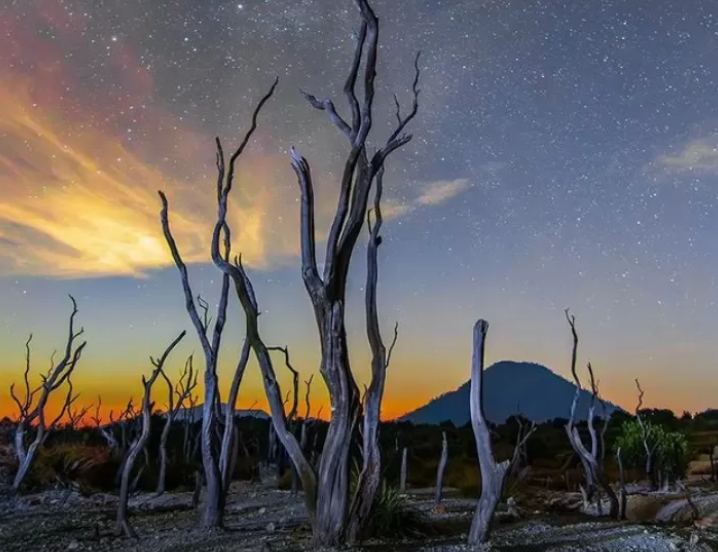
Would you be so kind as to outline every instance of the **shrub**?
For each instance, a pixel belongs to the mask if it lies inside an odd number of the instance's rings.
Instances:
[[[410,505],[404,497],[399,494],[398,490],[390,487],[384,481],[377,498],[377,502],[371,516],[370,526],[370,537],[398,538],[417,538],[426,536],[436,533],[429,518],[422,512]]]
[[[113,459],[106,448],[78,444],[65,443],[39,449],[35,460],[25,481],[26,488],[39,489],[58,485],[64,487],[75,485],[79,486],[80,490],[86,492],[93,490],[108,490],[114,487],[113,477],[120,463]]]

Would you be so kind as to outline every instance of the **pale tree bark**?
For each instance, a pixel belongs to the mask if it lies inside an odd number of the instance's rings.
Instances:
[[[243,345],[231,385],[226,406],[225,405],[224,426],[220,454],[220,472],[223,484],[224,492],[228,492],[234,470],[236,459],[236,447],[237,431],[235,423],[237,401],[239,390],[246,368],[249,358],[250,349],[248,340],[245,339]]]
[[[59,362],[55,363],[53,354],[49,371],[41,376],[42,384],[33,390],[30,389],[30,352],[31,334],[25,345],[26,351],[26,364],[24,374],[25,396],[21,401],[15,393],[15,385],[11,384],[10,393],[19,410],[14,442],[15,450],[19,466],[13,481],[13,490],[18,491],[30,468],[37,452],[77,398],[72,395],[71,376],[79,361],[86,344],[86,340],[76,346],[76,339],[85,332],[82,328],[76,332],[74,328],[75,318],[78,311],[75,299],[70,295],[73,309],[69,319],[69,332],[63,357]],[[48,424],[45,418],[45,410],[49,396],[67,382],[69,389],[58,416]],[[35,425],[35,438],[28,446],[26,442],[26,432]],[[39,394],[36,403],[35,396]]]
[[[76,431],[94,405],[92,404],[78,409],[68,405],[67,412],[67,421],[65,425],[66,428],[71,430]],[[71,382],[68,378],[68,386],[71,387]],[[72,395],[71,390],[69,395]],[[75,397],[78,398],[79,394]]]
[[[367,138],[371,129],[378,48],[378,21],[367,0],[355,0],[362,17],[357,47],[345,90],[351,109],[351,123],[346,122],[336,111],[331,101],[320,101],[306,93],[306,98],[316,108],[324,110],[347,137],[351,145],[341,178],[338,207],[328,236],[323,278],[319,276],[316,258],[313,187],[309,164],[292,147],[291,156],[301,193],[301,230],[302,272],[306,288],[312,302],[320,338],[321,352],[320,371],[329,389],[332,412],[317,475],[305,457],[295,437],[288,428],[279,387],[269,353],[259,334],[257,302],[252,285],[239,258],[229,263],[229,228],[226,220],[228,195],[232,187],[235,165],[256,125],[256,110],[251,131],[231,157],[225,175],[225,160],[221,145],[217,139],[218,197],[219,201],[218,216],[212,239],[212,258],[215,265],[232,281],[246,316],[247,338],[260,366],[277,437],[288,453],[300,476],[316,545],[335,545],[345,540],[349,505],[349,446],[360,406],[357,386],[349,364],[344,315],[346,288],[350,262],[363,224],[371,188],[378,172],[389,155],[409,142],[412,137],[403,132],[416,113],[418,89],[414,86],[414,107],[407,116],[399,115],[397,124],[385,145],[368,157]],[[366,56],[363,74],[362,103],[357,98],[356,87],[364,52]],[[165,233],[178,267],[183,267],[167,229]],[[163,195],[163,226],[168,229],[166,200]],[[220,242],[224,236],[225,256],[220,253]],[[206,401],[205,408],[211,410],[212,401]],[[274,86],[260,105],[273,93]]]
[[[603,440],[595,428],[595,412],[596,400],[603,405],[598,392],[598,386],[595,380],[592,367],[589,362],[587,366],[590,379],[592,396],[589,408],[587,424],[591,441],[590,448],[585,445],[576,426],[576,413],[582,390],[582,386],[576,370],[578,343],[578,336],[574,317],[566,308],[565,315],[571,329],[573,342],[572,352],[571,369],[576,388],[571,408],[569,420],[565,427],[570,444],[582,462],[586,479],[586,486],[581,488],[586,508],[592,502],[598,487],[608,496],[610,507],[609,516],[614,519],[618,518],[619,503],[616,494],[607,478],[602,460],[605,456],[605,452],[600,450]],[[604,414],[604,428],[608,419]],[[601,506],[599,497],[599,510]]]
[[[120,449],[124,455],[126,451],[128,443],[127,430],[127,425],[133,420],[134,410],[133,398],[130,397],[125,409],[121,411],[117,419],[114,418],[114,414],[112,410],[110,411],[109,416],[110,423],[113,427],[116,424],[120,429]]]
[[[525,427],[520,414],[517,414],[515,418],[518,428],[515,448],[511,468],[509,472],[509,477],[520,477],[523,472],[522,467],[528,468],[529,463],[528,459],[527,446],[528,439],[536,430],[536,424],[532,421],[528,428]]]
[[[187,311],[198,335],[205,357],[204,387],[205,391],[203,408],[201,441],[202,459],[207,492],[201,523],[204,528],[222,527],[226,492],[228,487],[230,454],[234,432],[231,427],[224,433],[224,455],[216,453],[215,434],[218,430],[217,406],[220,402],[217,381],[218,356],[225,323],[230,285],[230,271],[224,270],[218,310],[211,340],[207,336],[209,325],[206,303],[195,302],[190,285],[186,265],[182,259],[171,231],[168,212],[169,208],[165,194],[159,190],[162,207],[160,218],[164,235],[175,263],[180,273]],[[217,163],[218,173],[216,186],[217,198],[224,213],[221,223],[217,223],[212,235],[212,256],[217,266],[221,263],[230,267],[231,239],[229,228],[225,220],[227,208],[227,194],[231,188],[235,165],[257,127],[257,118],[262,108],[274,93],[277,81],[261,99],[254,110],[251,125],[240,145],[230,158],[230,168],[225,181],[224,158],[220,142],[217,138]],[[240,358],[233,381],[238,389],[246,363]],[[198,303],[204,310],[204,320],[200,318],[197,308]],[[224,233],[224,252],[220,254],[220,241]],[[233,426],[234,420],[226,420]],[[247,334],[247,342],[251,342]]]
[[[640,413],[643,403],[644,392],[640,385],[639,380],[635,379],[636,386],[638,391],[638,403],[636,409],[636,418],[639,424],[642,434],[643,445],[646,457],[645,460],[645,471],[652,488],[655,489],[657,485],[657,480],[654,470],[654,458],[658,444],[657,440],[655,443],[649,443],[649,431]]]
[[[367,248],[367,276],[365,290],[366,331],[372,354],[372,376],[363,401],[364,409],[362,436],[362,468],[351,505],[348,526],[348,540],[355,541],[367,536],[372,510],[375,503],[381,479],[381,451],[379,437],[381,406],[385,386],[386,374],[398,336],[398,322],[394,328],[394,336],[388,351],[384,343],[380,329],[377,301],[378,267],[378,249],[383,240],[380,233],[383,223],[381,205],[384,169],[382,165],[377,174],[373,209],[367,214],[367,222],[369,237]],[[417,65],[414,89],[417,95],[418,71]],[[372,225],[371,214],[373,210],[374,222]]]
[[[120,429],[121,446],[119,451],[122,456],[121,462],[115,477],[115,484],[119,486],[127,457],[128,447],[129,443],[134,440],[136,431],[141,428],[141,418],[135,410],[133,397],[130,397],[126,407],[118,416],[117,421],[113,417],[113,411],[110,412],[110,423],[113,425],[117,424]],[[140,427],[138,428],[136,423],[139,419]]]
[[[305,455],[309,452],[307,450],[309,435],[309,427],[311,411],[311,404],[310,400],[311,390],[311,386],[313,379],[313,375],[311,375],[309,379],[305,381],[306,388],[305,401],[306,408],[300,435],[300,446]]]
[[[469,545],[478,548],[489,541],[492,520],[497,506],[502,496],[508,473],[512,465],[518,458],[522,448],[535,429],[534,425],[517,439],[512,458],[500,462],[496,462],[491,443],[491,432],[485,416],[483,402],[484,391],[483,384],[485,345],[488,328],[488,322],[480,318],[474,325],[470,391],[470,410],[472,427],[475,438],[481,473],[481,492],[469,533]]]
[[[182,259],[171,232],[168,213],[169,207],[165,195],[159,191],[162,204],[160,217],[164,234],[174,261],[180,273],[186,308],[200,342],[205,358],[204,383],[204,401],[202,409],[202,425],[200,437],[202,461],[207,490],[200,522],[201,526],[206,529],[221,527],[223,522],[224,504],[224,496],[219,463],[214,444],[214,434],[216,430],[217,420],[215,409],[218,391],[217,384],[217,362],[226,316],[229,287],[229,279],[225,276],[222,280],[217,318],[214,325],[211,340],[207,335],[209,329],[206,318],[202,320],[199,315],[196,302],[190,286],[187,268]]]
[[[91,417],[91,419],[95,426],[107,443],[109,449],[113,452],[119,449],[119,444],[114,434],[112,426],[108,425],[103,426],[101,414],[102,400],[100,395],[98,395],[98,402],[95,411],[95,415]],[[112,416],[111,412],[109,416]]]
[[[232,188],[235,170],[235,164],[245,147],[252,132],[256,126],[256,119],[259,109],[268,98],[272,95],[277,84],[276,79],[268,94],[263,98],[254,114],[252,127],[244,140],[230,158],[228,169],[225,165],[225,156],[219,139],[216,140],[218,177],[217,193],[219,202],[217,221],[213,231],[211,252],[213,262],[233,283],[240,303],[245,313],[247,340],[258,362],[270,408],[272,423],[278,439],[289,455],[299,474],[310,519],[313,524],[316,505],[316,488],[315,473],[301,451],[298,441],[289,429],[281,393],[268,348],[260,336],[258,325],[259,311],[254,289],[241,261],[241,257],[235,257],[234,263],[230,263],[225,256],[220,255],[220,240],[224,235],[225,251],[229,250],[231,235],[229,226],[226,220],[229,194]]]
[[[159,456],[160,468],[156,490],[158,496],[163,494],[166,489],[166,477],[168,461],[167,446],[167,442],[172,424],[197,385],[197,380],[198,374],[194,372],[192,355],[187,360],[183,371],[178,381],[177,385],[173,387],[172,383],[164,370],[160,372],[168,387],[168,406],[165,421],[161,435],[159,449]]]
[[[406,493],[407,476],[408,460],[408,448],[403,446],[402,453],[402,457],[400,469],[400,474],[399,493]]]
[[[189,406],[183,410],[184,429],[183,438],[183,448],[184,460],[186,464],[189,464],[194,457],[193,450],[193,439],[191,434],[191,430],[194,423],[194,414],[198,399],[198,395],[192,394],[188,400]]]
[[[331,409],[329,425],[318,469],[317,514],[313,529],[315,545],[336,545],[346,540],[349,515],[349,448],[355,420],[360,409],[358,388],[350,366],[345,329],[345,297],[349,267],[364,220],[372,184],[388,156],[411,140],[411,135],[404,134],[405,128],[416,114],[418,107],[418,90],[415,84],[413,107],[405,117],[399,113],[397,125],[386,143],[369,158],[367,140],[373,121],[373,108],[378,50],[378,20],[367,0],[355,0],[362,17],[355,54],[343,89],[351,110],[351,120],[345,120],[336,110],[331,100],[320,100],[310,94],[304,94],[312,106],[326,112],[332,122],[348,139],[350,146],[339,187],[339,201],[327,239],[323,276],[320,276],[316,259],[316,247],[313,182],[308,162],[295,149],[291,148],[292,166],[296,172],[301,194],[301,231],[302,273],[306,289],[312,303],[319,333],[321,354],[320,371],[329,390]],[[356,94],[357,80],[363,80],[361,104]],[[363,79],[358,78],[364,56]],[[365,432],[365,438],[373,439],[371,432]]]
[[[299,399],[299,375],[298,371],[294,369],[291,363],[289,354],[288,347],[269,347],[268,351],[278,351],[283,353],[285,365],[292,375],[292,389],[291,393],[292,399],[292,406],[287,417],[287,423],[290,427],[294,426],[298,411]],[[290,490],[292,494],[297,494],[299,485],[299,475],[293,463],[291,464],[291,488]],[[281,478],[283,474],[283,463],[286,450],[280,449],[280,461],[278,467],[278,476]],[[289,401],[290,394],[288,391],[285,403]],[[302,445],[300,439],[300,447],[303,451]]]
[[[145,448],[150,435],[151,414],[152,410],[151,394],[152,386],[163,371],[164,364],[168,356],[176,346],[186,335],[186,331],[182,331],[167,348],[159,359],[149,358],[154,368],[148,380],[143,374],[142,379],[144,391],[141,410],[141,430],[133,441],[127,454],[121,478],[117,515],[117,528],[119,532],[127,537],[133,538],[137,536],[130,524],[128,518],[128,503],[131,474],[137,457]]]
[[[483,378],[485,343],[489,323],[481,319],[476,322],[473,332],[473,352],[471,372],[470,397],[470,409],[472,426],[475,438],[481,473],[481,492],[479,500],[472,522],[469,534],[469,545],[477,547],[489,541],[490,535],[491,523],[497,506],[502,495],[507,474],[511,464],[510,459],[497,463],[495,459],[491,444],[491,434],[485,417],[483,405]]]
[[[442,430],[442,449],[439,463],[437,469],[434,503],[434,508],[440,507],[443,496],[443,480],[448,461],[448,444],[446,432]]]
[[[616,451],[616,456],[619,473],[619,491],[618,520],[626,520],[626,513],[627,495],[625,483],[625,477],[621,451],[621,447],[618,447]]]

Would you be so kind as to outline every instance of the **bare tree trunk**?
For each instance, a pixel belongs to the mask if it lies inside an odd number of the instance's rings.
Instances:
[[[636,408],[636,418],[641,429],[645,454],[645,470],[648,481],[649,480],[652,490],[657,489],[657,474],[654,473],[654,468],[653,463],[656,449],[658,445],[657,441],[651,445],[649,442],[649,432],[648,428],[644,422],[640,412],[643,402],[644,392],[640,385],[639,379],[635,379],[636,386],[638,391],[638,404]]]
[[[171,415],[168,411],[164,427],[160,439],[159,456],[160,456],[159,460],[160,468],[156,490],[158,496],[163,494],[166,489],[166,476],[168,460],[167,451],[167,440],[172,421],[171,419]]]
[[[236,467],[239,454],[240,438],[240,434],[238,428],[233,423],[233,440],[228,473],[227,472],[226,492],[228,492],[232,479],[236,471]]]
[[[367,534],[381,479],[381,453],[379,433],[381,410],[387,370],[398,335],[398,322],[394,329],[394,337],[388,351],[382,339],[379,322],[377,300],[378,270],[378,249],[383,240],[380,233],[383,222],[381,207],[384,167],[377,172],[374,202],[374,224],[372,225],[370,214],[367,215],[369,238],[367,249],[367,280],[365,290],[366,331],[372,354],[372,376],[370,384],[366,390],[362,434],[362,456],[363,462],[350,508],[347,535],[349,541],[357,541]]]
[[[448,461],[448,445],[446,432],[442,431],[442,449],[440,459],[437,470],[436,483],[434,502],[434,506],[436,507],[440,505],[442,501],[443,485],[443,481],[444,475]]]
[[[232,454],[234,450],[236,429],[235,425],[236,405],[239,390],[246,368],[249,358],[250,350],[249,341],[245,339],[238,364],[236,368],[225,408],[225,414],[224,419],[225,423],[223,435],[221,443],[220,464],[220,469],[225,493],[229,488],[231,478]]]
[[[219,139],[216,140],[218,177],[217,191],[218,199],[218,215],[212,237],[211,254],[213,262],[234,284],[236,293],[245,315],[247,340],[258,361],[266,394],[269,402],[272,424],[279,440],[297,468],[301,479],[310,520],[314,524],[316,505],[316,481],[314,471],[304,456],[294,435],[289,431],[281,393],[268,348],[260,336],[258,324],[259,310],[254,289],[239,256],[232,265],[228,260],[228,254],[220,255],[220,240],[224,234],[225,252],[229,250],[230,230],[226,220],[228,204],[228,197],[232,187],[236,160],[241,154],[256,126],[258,112],[266,101],[272,96],[277,84],[276,79],[270,90],[259,103],[253,115],[252,125],[243,142],[231,156],[227,174],[225,179],[225,156]]]
[[[151,391],[152,387],[162,371],[165,361],[173,349],[184,337],[187,332],[183,331],[168,347],[158,360],[152,359],[154,369],[149,379],[142,377],[144,392],[141,415],[142,423],[140,432],[132,444],[126,456],[121,478],[117,515],[117,523],[118,531],[130,538],[135,538],[136,534],[128,521],[128,503],[131,473],[136,459],[140,452],[145,449],[150,434],[151,412]]]
[[[488,329],[488,323],[484,320],[478,320],[474,327],[473,340],[473,354],[471,374],[471,384],[470,407],[472,426],[475,437],[481,472],[481,495],[472,522],[469,534],[469,545],[478,547],[490,539],[490,526],[497,506],[503,492],[503,488],[511,462],[507,460],[500,463],[495,461],[491,443],[491,437],[488,425],[485,419],[483,407],[483,376],[485,341]]]
[[[399,493],[406,493],[407,468],[408,456],[408,451],[407,447],[403,447],[402,452],[402,458],[400,472],[400,476]]]
[[[273,423],[272,425],[271,420],[269,424],[268,439],[268,445],[266,461],[268,466],[276,462],[277,458],[277,449],[276,438]]]
[[[160,470],[157,484],[156,493],[159,496],[165,492],[166,484],[166,474],[168,461],[167,448],[167,440],[169,436],[171,426],[187,399],[191,397],[193,391],[197,384],[197,375],[194,371],[193,366],[193,358],[191,355],[187,360],[183,371],[179,379],[176,390],[174,389],[170,380],[163,370],[161,373],[168,387],[168,408],[164,427],[161,435],[159,451],[160,459]],[[177,403],[174,402],[174,394],[177,393]],[[187,425],[185,425],[185,440],[187,437]]]
[[[195,481],[193,494],[192,499],[192,508],[197,509],[200,503],[201,493],[204,482],[202,471],[198,468],[195,472]]]

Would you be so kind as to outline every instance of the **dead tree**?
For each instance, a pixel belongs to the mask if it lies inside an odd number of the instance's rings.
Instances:
[[[200,318],[197,307],[204,304],[199,300],[195,301],[190,284],[186,266],[180,254],[170,228],[168,202],[164,193],[159,191],[162,206],[160,217],[164,235],[175,264],[180,273],[186,309],[200,340],[205,358],[204,387],[205,391],[202,418],[201,449],[207,492],[201,524],[204,528],[222,527],[226,492],[228,487],[231,441],[235,434],[231,428],[225,433],[218,457],[214,443],[218,420],[217,406],[220,402],[217,382],[217,368],[219,351],[226,318],[230,281],[234,281],[235,288],[243,284],[227,267],[239,270],[229,262],[231,251],[231,237],[229,227],[226,222],[227,198],[234,176],[235,164],[256,129],[259,112],[273,94],[276,87],[277,81],[256,105],[252,118],[252,124],[239,147],[231,156],[229,174],[224,173],[224,154],[217,138],[217,160],[218,175],[216,189],[220,211],[225,210],[220,223],[219,219],[212,235],[212,259],[223,273],[218,311],[211,339],[207,335],[209,328],[209,320],[206,307],[204,319]],[[237,390],[243,370],[243,356],[238,363],[233,382],[237,382]],[[251,346],[250,332],[256,330],[256,319],[254,328],[247,326],[247,341]],[[224,251],[220,253],[220,240],[224,240]]]
[[[101,396],[98,394],[98,402],[95,411],[95,415],[91,417],[91,419],[97,429],[105,440],[110,451],[115,451],[119,448],[119,444],[115,436],[111,426],[110,427],[102,425],[101,411],[102,401]]]
[[[650,434],[649,429],[642,417],[640,412],[643,402],[644,392],[641,387],[638,379],[635,379],[636,386],[638,391],[638,403],[636,409],[636,418],[641,430],[644,451],[646,456],[645,463],[645,469],[646,475],[650,483],[652,489],[655,489],[657,485],[657,479],[654,470],[654,458],[659,443],[657,439],[650,443]]]
[[[348,138],[351,145],[341,180],[338,207],[328,236],[323,278],[318,274],[314,217],[313,183],[308,162],[292,148],[291,155],[301,194],[301,229],[302,271],[306,289],[313,305],[320,337],[321,353],[320,370],[328,387],[332,406],[332,414],[317,475],[305,457],[295,437],[288,427],[280,390],[267,346],[261,338],[258,326],[259,309],[253,287],[238,255],[230,262],[230,230],[226,221],[228,196],[232,188],[236,164],[255,128],[258,111],[273,92],[276,82],[254,112],[251,128],[226,165],[221,142],[217,140],[217,180],[218,214],[212,237],[212,261],[224,273],[224,281],[231,280],[245,314],[247,338],[259,364],[276,434],[295,466],[301,480],[316,545],[336,545],[346,539],[349,513],[349,457],[350,439],[359,411],[359,392],[349,364],[344,314],[344,308],[349,264],[363,225],[372,184],[388,156],[411,140],[403,131],[416,114],[418,89],[414,85],[414,106],[408,115],[402,116],[397,108],[398,123],[385,144],[369,158],[367,140],[371,126],[378,45],[378,20],[366,0],[355,0],[363,18],[353,63],[344,89],[352,112],[351,123],[346,122],[336,111],[331,101],[320,101],[310,95],[304,95],[314,107],[324,110]],[[182,273],[188,311],[195,311],[184,267],[169,230],[167,199],[161,193],[163,227],[176,264]],[[367,55],[364,70],[362,103],[357,99],[356,86],[364,51]],[[205,420],[211,413],[213,401],[205,401]],[[210,359],[214,354],[209,346],[204,346]],[[219,245],[224,241],[224,255]]]
[[[187,360],[183,371],[176,386],[173,387],[172,383],[163,369],[160,373],[168,386],[168,406],[166,414],[165,423],[160,437],[159,454],[160,469],[157,483],[156,494],[159,496],[165,492],[166,484],[166,476],[168,460],[167,449],[167,442],[172,424],[185,403],[197,385],[197,373],[195,373],[193,367],[191,355]]]
[[[400,469],[400,474],[399,493],[406,493],[407,472],[408,456],[408,448],[403,446],[402,453],[402,457]]]
[[[92,404],[78,409],[68,405],[67,412],[67,422],[65,425],[66,428],[75,432],[93,406]],[[71,378],[68,378],[69,393],[72,397],[72,389]],[[79,393],[75,398],[75,400],[79,397]]]
[[[194,414],[196,405],[199,397],[193,393],[188,399],[188,406],[183,411],[184,430],[183,437],[183,451],[185,463],[189,464],[192,458],[194,458],[192,441],[190,431],[194,422]]]
[[[616,456],[619,473],[619,493],[618,520],[625,520],[626,516],[627,494],[626,489],[624,468],[621,453],[621,447],[618,447],[616,451]]]
[[[443,480],[448,460],[448,444],[446,432],[442,430],[442,449],[440,459],[437,470],[436,483],[434,501],[434,508],[439,507],[442,501],[443,487]]]
[[[603,454],[599,449],[601,439],[595,428],[595,411],[596,401],[601,402],[591,363],[587,364],[591,385],[591,402],[589,406],[587,424],[591,440],[590,449],[585,446],[576,424],[577,408],[581,396],[582,386],[576,370],[578,343],[578,336],[575,323],[575,318],[566,308],[565,315],[571,329],[573,341],[571,366],[571,370],[576,389],[572,403],[569,420],[565,427],[569,441],[582,463],[586,480],[586,487],[580,487],[584,500],[584,507],[588,507],[592,501],[598,486],[605,493],[609,500],[610,507],[609,516],[614,519],[618,519],[618,499],[606,476],[602,460]]]
[[[151,413],[152,409],[151,394],[152,387],[157,379],[163,372],[164,363],[169,355],[176,346],[186,335],[186,331],[182,331],[170,344],[159,359],[149,358],[154,368],[148,380],[143,374],[142,379],[144,391],[140,415],[141,419],[141,430],[132,443],[126,457],[121,478],[117,515],[117,528],[119,533],[123,534],[127,537],[134,538],[136,534],[128,520],[128,504],[131,474],[137,457],[141,451],[146,450],[146,445],[150,435]]]
[[[306,409],[300,435],[300,446],[305,455],[307,454],[309,423],[310,423],[311,405],[310,398],[311,390],[311,386],[313,379],[313,373],[309,379],[305,381],[306,388],[305,401]]]
[[[350,147],[341,178],[338,206],[328,234],[323,275],[320,276],[316,258],[316,246],[313,180],[308,162],[292,147],[291,154],[301,193],[301,228],[302,276],[313,307],[320,339],[321,357],[320,370],[328,387],[332,409],[323,451],[318,470],[317,509],[314,531],[315,544],[333,545],[346,540],[349,517],[349,448],[356,415],[360,408],[358,388],[350,366],[345,329],[345,296],[350,262],[365,219],[370,192],[374,181],[389,155],[409,142],[412,137],[403,132],[418,111],[418,58],[415,64],[416,76],[414,80],[412,109],[404,116],[397,107],[397,123],[386,144],[369,157],[367,140],[373,121],[373,107],[378,49],[378,21],[367,0],[355,0],[362,17],[354,58],[344,86],[344,92],[350,106],[351,118],[347,121],[339,114],[331,100],[320,100],[310,94],[304,95],[312,106],[327,113],[330,120],[348,139]],[[381,401],[381,385],[372,385],[374,398],[368,400],[365,424],[378,424],[378,406],[371,406],[372,402]],[[364,52],[365,57],[361,104],[356,92]],[[351,508],[353,517],[372,507]],[[364,430],[364,440],[374,440],[374,432]],[[362,528],[365,520],[359,520],[355,525]],[[365,455],[371,454],[372,450],[364,450]]]
[[[139,417],[134,407],[134,400],[131,396],[126,407],[118,416],[117,421],[113,417],[113,413],[111,410],[109,415],[111,425],[117,424],[120,429],[120,436],[121,442],[120,453],[122,457],[119,468],[115,476],[115,484],[119,486],[127,457],[129,443],[135,438],[132,434],[135,430],[135,423]]]
[[[382,402],[387,371],[398,336],[398,323],[395,324],[393,339],[387,351],[380,330],[377,301],[378,267],[378,249],[383,240],[380,233],[383,222],[381,207],[384,167],[382,166],[377,173],[373,209],[367,213],[367,222],[369,237],[367,248],[367,277],[365,291],[366,331],[372,354],[371,368],[372,372],[371,381],[365,392],[362,437],[362,467],[350,509],[348,536],[350,541],[357,541],[366,534],[373,506],[375,502],[381,479],[381,451],[379,437],[379,428]],[[414,85],[415,105],[418,92],[417,88],[419,71],[417,66]],[[372,225],[371,214],[373,210],[374,222]]]
[[[78,311],[75,299],[70,295],[73,309],[69,319],[69,332],[63,357],[59,362],[55,363],[53,354],[49,371],[41,377],[42,382],[40,386],[31,391],[30,386],[30,344],[33,336],[31,334],[25,345],[26,351],[26,363],[24,375],[25,396],[22,402],[15,393],[15,383],[11,384],[10,393],[19,410],[19,414],[14,439],[15,451],[19,465],[13,481],[13,489],[17,491],[29,470],[39,447],[44,444],[48,436],[54,429],[77,397],[73,398],[71,385],[57,417],[48,424],[45,418],[45,409],[50,395],[69,380],[79,361],[86,344],[86,340],[76,346],[76,339],[85,332],[82,328],[76,332],[74,328],[75,318]],[[26,442],[26,432],[35,426],[35,438],[28,446]],[[39,394],[36,403],[34,397]]]
[[[515,418],[518,428],[514,452],[511,460],[511,464],[507,478],[514,477],[518,479],[524,478],[528,472],[529,466],[527,448],[528,439],[533,435],[537,428],[536,424],[533,420],[527,428],[521,419],[521,415],[517,414]]]
[[[475,438],[481,473],[481,495],[472,522],[469,534],[469,544],[477,548],[490,539],[490,526],[494,513],[502,495],[508,472],[511,466],[513,458],[496,463],[491,443],[491,433],[485,417],[483,402],[483,379],[485,344],[488,327],[488,322],[480,318],[474,326],[473,335],[473,353],[471,370],[470,401],[471,422]],[[515,449],[513,459],[517,457],[518,451],[531,433],[530,431],[523,439],[518,441]]]
[[[220,458],[220,473],[223,485],[224,493],[228,492],[232,477],[236,464],[237,429],[235,424],[237,401],[239,390],[246,368],[249,359],[250,349],[248,340],[245,339],[230,387],[224,415],[224,428],[221,441]]]
[[[278,351],[283,353],[285,365],[292,375],[292,406],[287,418],[287,423],[294,425],[298,410],[299,392],[299,373],[293,367],[290,361],[288,347],[269,347],[268,350],[273,351]],[[298,494],[299,478],[296,469],[292,463],[291,470],[291,494]],[[282,477],[282,459],[286,452],[283,448],[280,452],[281,456],[279,464],[279,476]],[[289,392],[285,403],[289,401]],[[300,448],[301,446],[301,437],[300,439]]]

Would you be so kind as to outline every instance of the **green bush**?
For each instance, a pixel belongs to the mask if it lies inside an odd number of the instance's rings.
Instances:
[[[82,491],[89,492],[95,490],[111,490],[114,486],[113,481],[114,475],[119,466],[119,461],[113,459],[106,448],[72,443],[63,443],[50,447],[40,448],[24,482],[25,487],[33,490],[56,486],[68,487],[73,484],[79,486]]]
[[[434,529],[429,518],[422,512],[410,505],[404,497],[399,494],[398,490],[390,487],[384,482],[381,487],[370,521],[370,537],[397,538],[418,538],[434,534]]]
[[[653,462],[656,470],[674,479],[684,477],[688,468],[690,458],[687,439],[682,433],[671,431],[666,431],[663,426],[656,425],[649,421],[644,421],[646,436],[649,448],[655,449]],[[617,450],[620,446],[623,463],[627,467],[635,466],[643,472],[646,458],[643,429],[638,421],[634,419],[623,423],[615,444]]]

